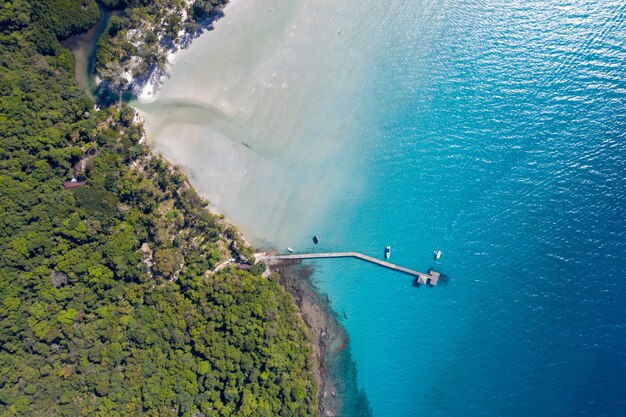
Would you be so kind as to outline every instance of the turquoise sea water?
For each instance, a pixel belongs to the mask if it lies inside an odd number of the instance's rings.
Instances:
[[[146,116],[149,138],[157,150],[187,167],[197,187],[250,237],[303,251],[350,250],[382,257],[385,245],[392,245],[392,262],[420,270],[432,267],[448,276],[437,288],[414,288],[410,277],[356,260],[315,261],[314,281],[328,296],[350,337],[349,348],[340,359],[354,361],[361,398],[346,400],[345,416],[625,416],[626,410],[626,1],[608,0],[421,0],[377,2],[236,1],[213,31],[181,56],[154,102],[136,104]],[[431,252],[441,249],[443,257],[435,264]],[[317,247],[309,239],[314,233],[322,239]]]
[[[368,168],[359,180],[368,184],[357,204],[338,201],[334,211],[316,230],[323,242],[316,249],[356,250],[379,257],[387,243],[392,246],[392,262],[422,270],[433,267],[449,276],[447,284],[434,288],[414,288],[409,277],[354,260],[315,261],[317,284],[330,298],[350,337],[350,353],[357,366],[359,388],[365,392],[373,416],[626,416],[626,45],[626,1],[491,1],[412,1],[389,9],[379,22],[389,28],[386,39],[377,39],[378,51],[364,86],[360,105],[369,107],[368,125],[354,152]],[[439,263],[431,260],[434,248],[444,251]]]

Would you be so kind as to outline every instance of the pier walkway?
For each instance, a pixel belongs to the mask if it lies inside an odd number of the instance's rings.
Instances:
[[[329,252],[325,253],[294,254],[276,255],[270,255],[263,253],[258,253],[254,255],[256,259],[260,261],[267,260],[303,260],[310,259],[333,258],[344,258],[351,257],[360,259],[389,269],[394,270],[416,277],[419,283],[433,285],[437,285],[440,274],[434,271],[428,273],[424,273],[397,265],[389,262],[384,261],[356,252]]]

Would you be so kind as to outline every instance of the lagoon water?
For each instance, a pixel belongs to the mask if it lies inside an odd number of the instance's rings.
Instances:
[[[433,267],[447,275],[446,283],[434,288],[414,288],[409,277],[355,260],[315,261],[315,282],[327,295],[351,338],[347,355],[356,365],[359,398],[346,400],[345,416],[621,416],[626,406],[626,1],[523,0],[362,2],[310,0],[234,0],[214,28],[176,56],[170,75],[156,97],[144,97],[137,105],[146,118],[149,140],[157,150],[187,168],[200,191],[257,243],[307,250],[354,250],[378,257],[389,243],[394,263],[421,270]],[[439,262],[432,259],[434,248],[444,251]],[[321,243],[314,248],[310,236],[318,234]]]

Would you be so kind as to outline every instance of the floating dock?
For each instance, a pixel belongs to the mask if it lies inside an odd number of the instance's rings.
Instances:
[[[389,262],[380,260],[357,252],[329,252],[327,253],[293,254],[285,255],[270,255],[263,253],[259,253],[254,255],[256,259],[260,261],[267,260],[303,260],[310,259],[333,258],[349,258],[347,257],[357,258],[393,270],[398,271],[416,277],[418,283],[436,286],[440,276],[439,272],[431,271],[428,273],[424,273],[397,265]]]

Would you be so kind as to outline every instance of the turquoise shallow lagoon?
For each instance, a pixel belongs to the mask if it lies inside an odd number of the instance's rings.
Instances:
[[[386,244],[392,245],[392,261],[420,270],[434,267],[448,276],[437,288],[414,288],[410,278],[357,260],[315,261],[314,281],[327,294],[350,337],[348,353],[358,369],[357,382],[368,402],[345,410],[343,415],[408,416],[621,416],[626,408],[626,48],[626,1],[416,1],[353,5],[346,2],[305,2],[233,3],[215,29],[179,57],[157,100],[138,104],[148,121],[149,137],[156,149],[188,168],[200,190],[222,204],[215,204],[256,240],[306,250],[353,250],[380,257]],[[231,35],[241,44],[219,63],[220,48],[207,46],[216,39],[226,49]],[[237,178],[225,188],[214,189],[221,172]],[[269,28],[261,26],[263,13],[281,12]],[[443,250],[442,258],[434,263],[432,250]],[[320,235],[321,243],[313,249],[312,234]],[[208,74],[223,74],[223,80],[202,78]],[[245,41],[258,38],[258,49]]]

